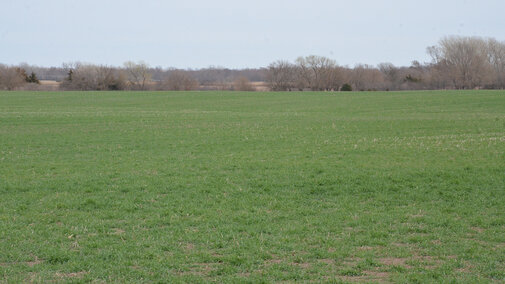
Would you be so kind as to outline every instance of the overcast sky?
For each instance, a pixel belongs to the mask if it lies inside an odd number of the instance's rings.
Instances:
[[[225,0],[194,1],[126,0],[0,0],[0,63],[15,64],[23,62],[44,66],[59,66],[64,62],[79,61],[98,64],[119,65],[128,60],[143,60],[153,66],[188,68],[203,68],[211,65],[231,68],[262,67],[277,59],[294,60],[297,56],[314,54],[334,58],[339,64],[352,66],[358,63],[377,64],[381,62],[391,62],[396,65],[409,65],[412,60],[427,61],[426,47],[435,44],[444,35],[457,35],[493,37],[501,41],[505,41],[505,0],[382,0],[327,1],[319,0],[257,0],[253,1]]]

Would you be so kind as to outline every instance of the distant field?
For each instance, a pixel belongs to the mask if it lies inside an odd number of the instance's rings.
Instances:
[[[94,281],[135,282],[271,282],[275,281],[356,282],[505,282],[505,91],[433,91],[428,92],[311,93],[166,92],[0,92],[0,282]]]

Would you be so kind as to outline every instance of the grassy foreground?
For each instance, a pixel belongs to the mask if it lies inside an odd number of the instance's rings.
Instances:
[[[383,282],[505,282],[505,91],[440,91],[436,92],[343,93],[93,92],[40,93],[26,92],[0,92],[0,282],[92,281],[121,282],[270,282],[274,281]]]

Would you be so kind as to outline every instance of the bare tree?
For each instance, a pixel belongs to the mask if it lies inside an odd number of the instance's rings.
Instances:
[[[199,84],[197,80],[190,76],[188,72],[180,70],[172,70],[169,74],[162,82],[161,87],[163,90],[170,90],[179,91],[186,90],[186,91],[190,90],[194,90],[198,88]]]
[[[61,87],[65,89],[72,90],[80,90],[84,91],[93,90],[99,90],[98,85],[98,80],[95,67],[94,65],[84,64],[78,62],[76,63],[66,65],[70,67],[67,80],[62,83]]]
[[[413,60],[410,67],[401,67],[397,68],[399,73],[398,76],[401,80],[401,84],[399,87],[400,90],[412,90],[427,89],[428,84],[427,80],[429,71],[429,67],[425,66],[418,62],[419,61]]]
[[[432,63],[434,64],[437,64],[441,62],[443,58],[441,47],[437,46],[430,46],[426,48],[426,52],[429,54],[432,59]]]
[[[233,85],[234,90],[239,91],[254,91],[254,87],[248,79],[244,76],[240,76],[236,78]]]
[[[14,90],[15,89],[22,86],[27,83],[27,78],[25,70],[21,68],[17,67],[9,67],[4,65],[0,65],[0,89]]]
[[[68,63],[63,66],[68,69],[67,78],[62,83],[60,87],[67,90],[121,90],[126,88],[126,79],[123,72],[112,67],[103,65],[96,65],[77,63]]]
[[[425,77],[425,83],[429,89],[445,89],[455,87],[449,75],[450,71],[448,67],[443,58],[442,51],[440,47],[436,46],[429,46],[426,50],[432,59],[431,63],[427,67],[428,71]]]
[[[351,82],[354,86],[353,90],[354,89],[360,91],[373,90],[384,89],[384,77],[382,73],[377,69],[369,65],[363,64],[358,64],[354,68],[352,73]]]
[[[321,56],[309,55],[311,56],[301,57],[297,58],[296,62],[298,71],[298,83],[300,88],[305,88],[307,87],[313,90],[325,90],[329,89],[328,82],[331,78],[331,70],[336,67],[336,62],[333,60],[326,57]]]
[[[401,74],[399,68],[395,67],[392,63],[380,63],[378,66],[379,71],[384,75],[384,78],[388,89],[393,90],[398,90],[401,84],[402,84],[403,78],[401,78]]]
[[[335,64],[331,64],[323,67],[318,80],[318,86],[317,86],[319,90],[325,90],[329,91],[334,90],[339,90],[340,86],[344,84],[345,77],[344,74],[344,69],[340,67]]]
[[[298,57],[295,62],[296,66],[296,86],[300,91],[305,89],[306,88],[311,88],[313,85],[314,80],[314,76],[311,71],[310,67],[309,67],[307,62],[304,57]]]
[[[294,87],[295,83],[295,75],[296,70],[294,65],[287,61],[279,60],[272,63],[268,66],[268,70],[267,81],[271,90],[276,91],[285,91],[289,90]]]
[[[496,88],[505,88],[505,42],[500,42],[494,39],[488,39],[487,43],[487,47],[488,61],[491,66],[493,70],[493,81],[492,85]]]
[[[439,64],[444,65],[449,72],[449,75],[455,87],[459,89],[469,89],[485,85],[489,77],[491,70],[488,61],[486,42],[482,39],[477,37],[454,37],[445,37],[439,42],[439,46],[441,54],[441,59]]]
[[[142,61],[140,61],[137,63],[130,61],[124,63],[125,68],[128,76],[128,81],[132,89],[146,90],[148,84],[151,79],[151,74],[149,71],[149,65]]]

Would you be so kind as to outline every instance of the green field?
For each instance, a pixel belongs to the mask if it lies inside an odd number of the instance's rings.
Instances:
[[[160,92],[0,92],[0,282],[95,281],[118,282],[265,282],[284,281],[347,282],[364,281],[387,282],[505,282],[505,91],[434,91],[428,92],[313,93]]]

